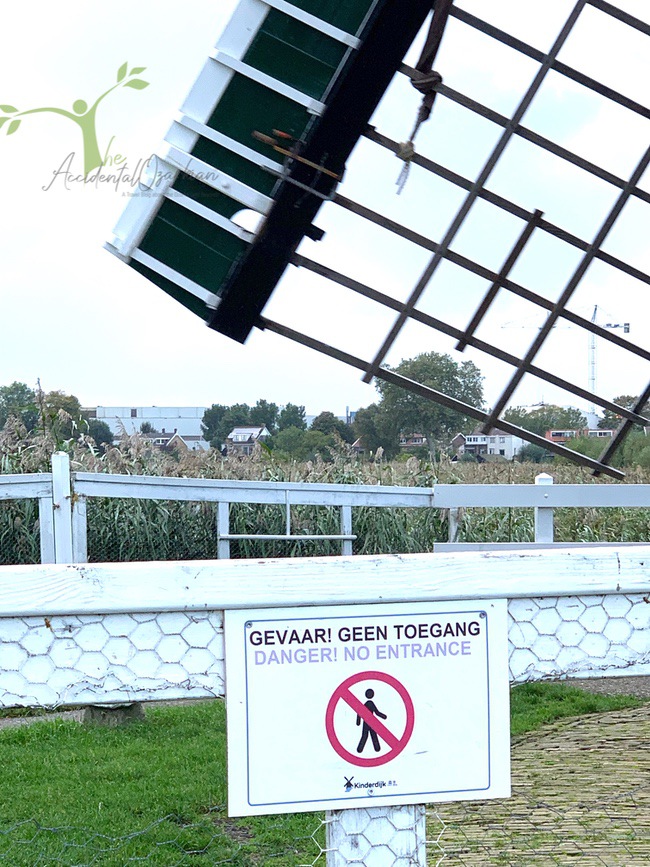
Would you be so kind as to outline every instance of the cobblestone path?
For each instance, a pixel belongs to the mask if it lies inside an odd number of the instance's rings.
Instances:
[[[513,794],[511,799],[439,805],[437,810],[431,808],[427,839],[440,841],[429,848],[429,864],[447,867],[485,867],[495,865],[519,867],[549,867],[555,865],[583,867],[647,867],[650,863],[650,702],[639,708],[581,717],[559,722],[513,740],[512,759]]]

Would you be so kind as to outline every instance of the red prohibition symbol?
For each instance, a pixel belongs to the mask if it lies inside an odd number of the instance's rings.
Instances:
[[[393,760],[403,751],[411,737],[414,726],[414,706],[409,693],[400,681],[385,672],[373,671],[365,671],[351,676],[341,683],[336,689],[329,700],[325,715],[326,732],[331,745],[338,755],[354,765],[364,767],[375,767]],[[368,706],[361,701],[351,692],[350,687],[362,681],[377,681],[387,684],[395,690],[403,701],[406,713],[406,725],[401,736],[396,735]],[[365,737],[369,734],[375,744],[380,737],[388,746],[389,751],[380,756],[365,758],[357,753],[352,753],[342,745],[334,727],[334,714],[340,700],[346,703],[357,716],[358,721],[363,720]],[[372,698],[374,690],[368,690]]]

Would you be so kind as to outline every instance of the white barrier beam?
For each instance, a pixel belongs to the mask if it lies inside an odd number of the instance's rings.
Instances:
[[[650,546],[637,548],[555,549],[542,551],[309,558],[274,560],[18,566],[0,567],[0,706],[77,704],[223,695],[223,629],[223,609],[485,598],[508,598],[510,680],[516,682],[550,677],[650,673]]]
[[[648,593],[650,589],[650,547],[557,548],[540,550],[342,557],[293,558],[261,560],[181,561],[0,567],[0,617],[165,611],[200,611],[236,608],[388,602],[428,601],[433,599],[516,598]]]

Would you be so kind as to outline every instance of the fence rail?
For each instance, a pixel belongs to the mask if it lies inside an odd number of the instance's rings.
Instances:
[[[18,474],[0,475],[0,500],[52,497],[52,473],[40,473],[38,474]]]
[[[34,499],[38,500],[38,522],[40,542],[40,562],[44,564],[57,562],[55,543],[57,532],[55,525],[55,513],[53,488],[55,471],[62,475],[65,471],[61,472],[53,456],[53,473],[23,474],[14,474],[0,475],[0,501],[10,501]],[[60,563],[65,560],[66,551],[62,549],[60,553]]]
[[[52,473],[0,476],[0,500],[38,499],[42,563],[88,562],[88,503],[99,498],[186,503],[210,503],[215,505],[214,530],[214,553],[219,560],[231,557],[231,542],[247,540],[301,543],[325,541],[337,544],[342,555],[353,555],[353,542],[358,538],[352,509],[359,508],[439,510],[447,516],[447,542],[435,542],[435,552],[503,550],[521,550],[555,545],[555,510],[577,508],[650,508],[650,485],[584,484],[554,484],[551,476],[541,473],[533,484],[517,485],[443,484],[430,488],[369,485],[323,484],[141,476],[78,472],[71,472],[68,455],[58,452],[52,457]],[[466,509],[499,508],[534,510],[534,540],[522,542],[458,542],[459,527]],[[283,529],[247,531],[233,529],[231,508],[243,504],[281,507],[284,511]],[[295,531],[292,507],[322,507],[339,510],[338,525],[327,532]],[[646,538],[629,542],[616,541],[622,545],[645,544]],[[587,543],[573,542],[562,545],[578,547]],[[588,542],[594,546],[612,543]]]

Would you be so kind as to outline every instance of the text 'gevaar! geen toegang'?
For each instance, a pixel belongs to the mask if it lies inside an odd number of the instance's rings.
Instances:
[[[352,626],[272,629],[252,629],[247,638],[255,665],[273,665],[326,663],[330,662],[428,658],[467,656],[472,655],[472,639],[482,634],[482,622],[474,620],[462,620],[356,625]]]

